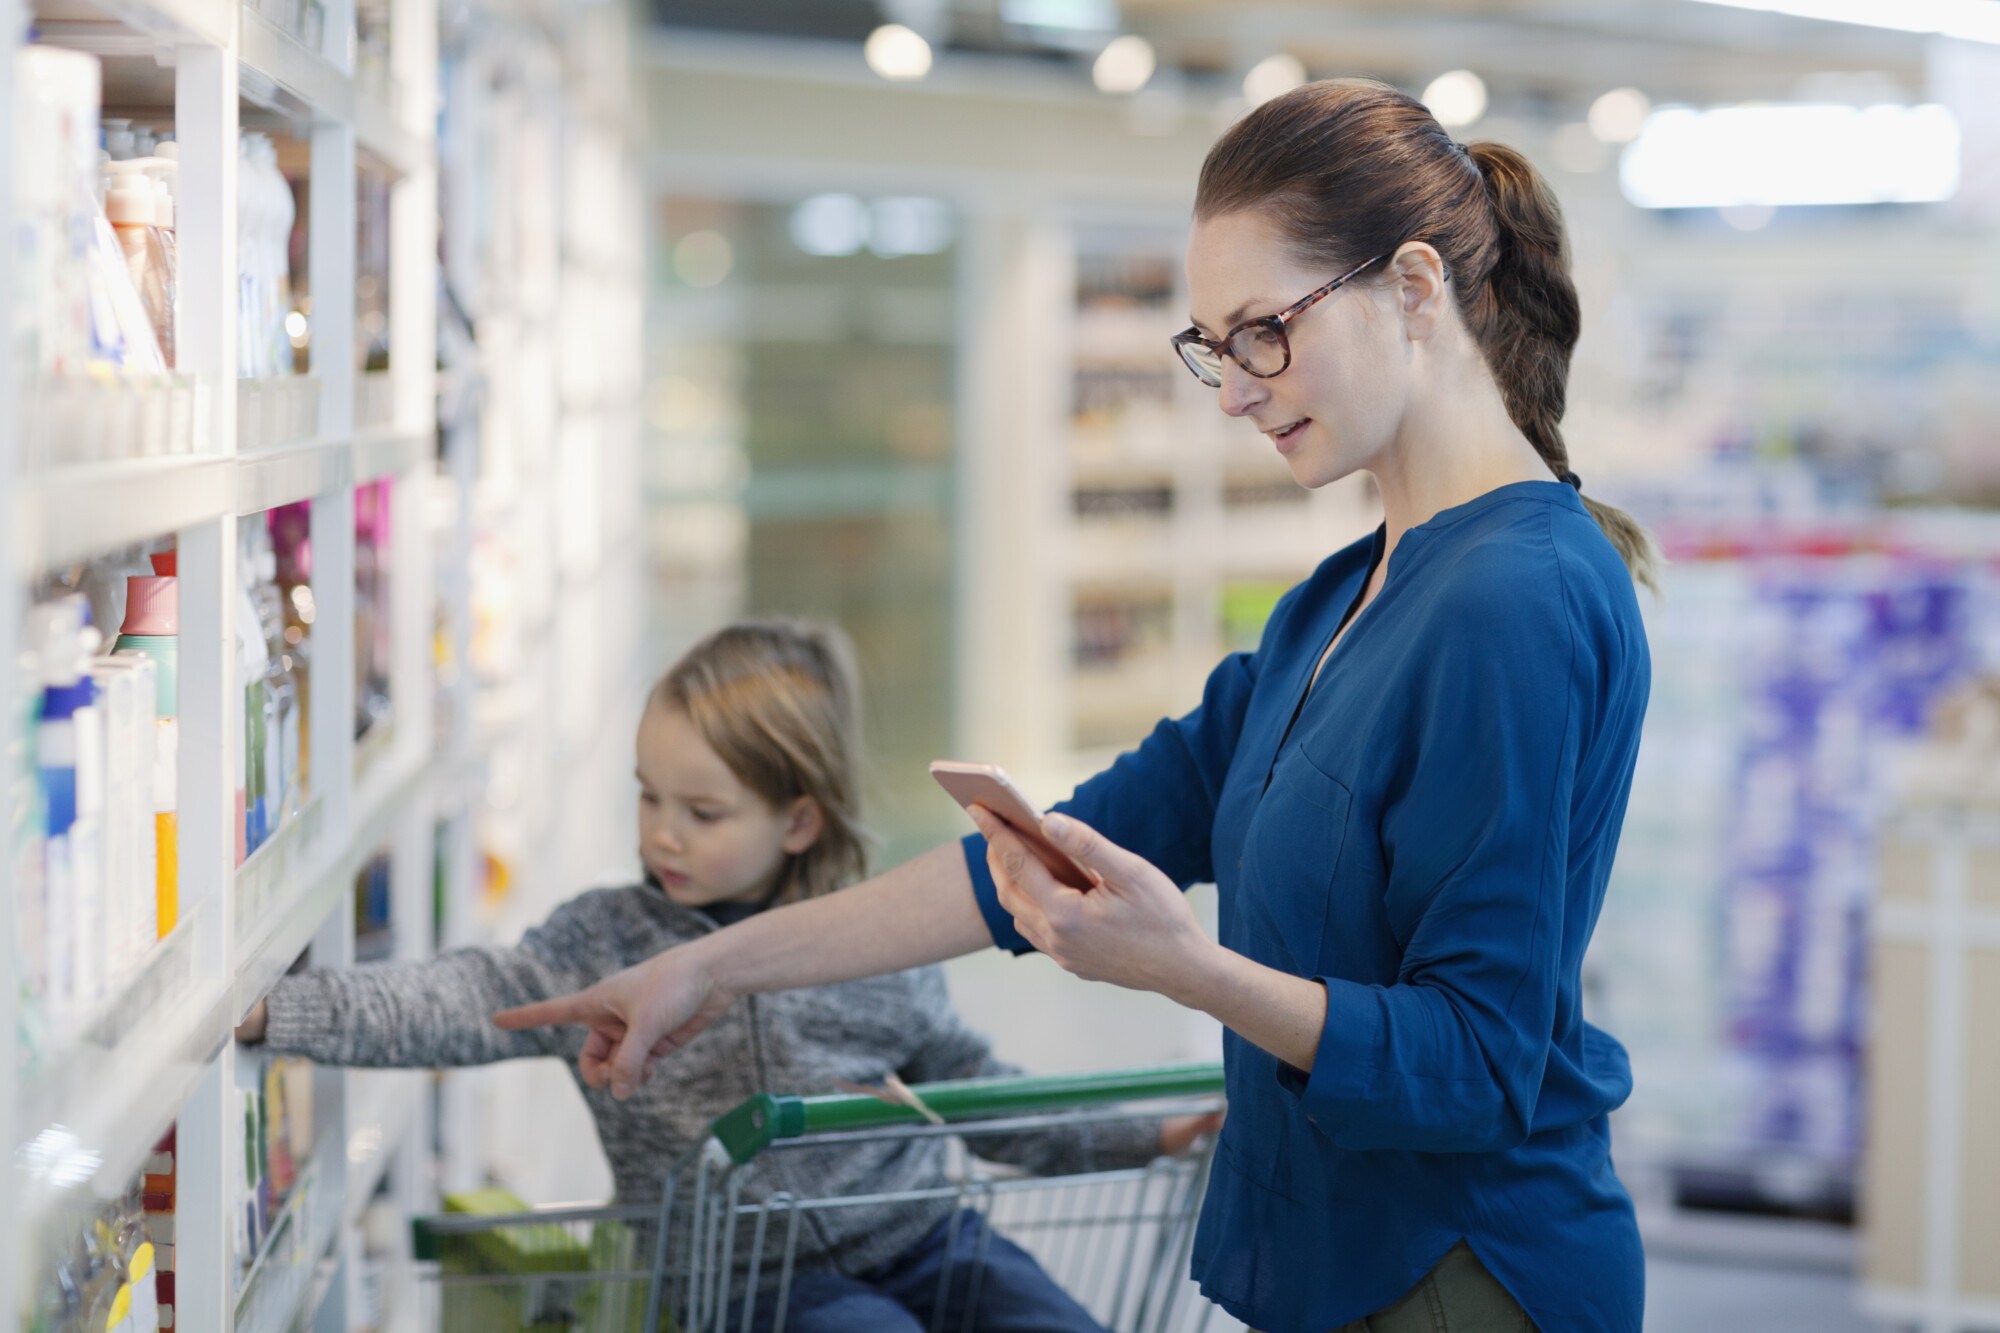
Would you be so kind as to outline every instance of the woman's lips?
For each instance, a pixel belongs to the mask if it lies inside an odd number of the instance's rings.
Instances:
[[[1305,428],[1310,423],[1309,419],[1302,419],[1271,433],[1271,437],[1281,454],[1288,454],[1299,441]]]

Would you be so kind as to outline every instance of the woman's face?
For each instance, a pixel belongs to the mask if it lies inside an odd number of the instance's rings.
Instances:
[[[1378,269],[1350,282],[1296,316],[1286,329],[1292,352],[1290,366],[1274,378],[1259,379],[1224,357],[1218,405],[1230,415],[1249,418],[1283,456],[1299,484],[1313,489],[1370,466],[1390,446],[1403,413],[1409,351],[1395,303],[1394,287],[1373,281]],[[1245,320],[1278,314],[1340,273],[1299,261],[1277,228],[1262,211],[1242,211],[1196,221],[1191,233],[1186,262],[1193,322],[1204,335],[1219,339]]]
[[[817,803],[803,796],[780,811],[740,782],[681,709],[653,704],[646,709],[636,738],[640,851],[645,864],[673,901],[692,908],[725,901],[762,901],[775,887],[788,855],[805,851],[815,841],[824,824]]]

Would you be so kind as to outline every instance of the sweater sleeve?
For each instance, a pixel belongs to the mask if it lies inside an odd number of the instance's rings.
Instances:
[[[1214,879],[1210,842],[1216,804],[1233,758],[1256,681],[1257,655],[1237,652],[1224,659],[1209,676],[1201,705],[1181,718],[1162,720],[1138,747],[1121,755],[1110,768],[1080,785],[1072,796],[1053,807],[1083,821],[1117,844],[1146,858],[1183,887]],[[1019,955],[1033,950],[998,902],[982,836],[974,833],[962,840],[977,902],[997,945]]]
[[[978,1157],[1015,1166],[1037,1176],[1058,1176],[1142,1166],[1157,1156],[1162,1121],[1157,1117],[1132,1117],[1020,1132],[968,1135],[966,1144]],[[1013,1077],[1027,1071],[994,1056],[988,1038],[965,1023],[952,1004],[941,968],[929,967],[912,974],[915,1010],[928,1016],[924,1042],[897,1075],[912,1084],[973,1078]]]
[[[1564,918],[1571,805],[1582,717],[1590,708],[1588,673],[1577,671],[1576,632],[1554,567],[1542,567],[1531,580],[1518,570],[1465,581],[1443,621],[1453,629],[1420,651],[1426,668],[1412,679],[1414,730],[1378,827],[1389,875],[1385,895],[1392,930],[1407,941],[1395,984],[1381,986],[1322,976],[1328,1004],[1323,1032],[1310,1074],[1280,1065],[1278,1079],[1300,1098],[1314,1125],[1343,1149],[1473,1153],[1516,1146],[1530,1135],[1554,1033]]]
[[[568,947],[579,933],[572,904],[566,904],[543,926],[529,932],[515,948],[462,948],[419,962],[368,965],[346,970],[308,971],[281,979],[268,996],[265,1045],[274,1052],[302,1056],[328,1064],[367,1067],[455,1067],[544,1055],[571,1056],[581,1044],[578,1028],[549,1028],[507,1032],[495,1027],[490,1018],[498,1010],[573,992],[594,982],[602,969],[591,967]]]

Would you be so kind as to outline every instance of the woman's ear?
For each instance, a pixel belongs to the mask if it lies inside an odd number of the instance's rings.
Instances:
[[[1449,303],[1444,264],[1438,252],[1428,242],[1408,242],[1397,249],[1389,264],[1398,307],[1403,317],[1407,335],[1413,341],[1427,339],[1438,331]]]
[[[801,796],[792,803],[789,812],[783,846],[784,851],[793,855],[801,854],[814,844],[825,829],[826,822],[824,812],[816,800],[809,796]]]

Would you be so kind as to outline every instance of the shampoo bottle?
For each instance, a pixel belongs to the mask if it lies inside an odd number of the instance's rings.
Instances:
[[[177,798],[178,794],[178,589],[175,554],[170,552],[151,556],[155,575],[128,577],[126,617],[115,650],[120,653],[140,653],[152,659],[156,666],[155,739],[151,787],[155,840],[156,931],[160,938],[171,932],[178,918]]]

